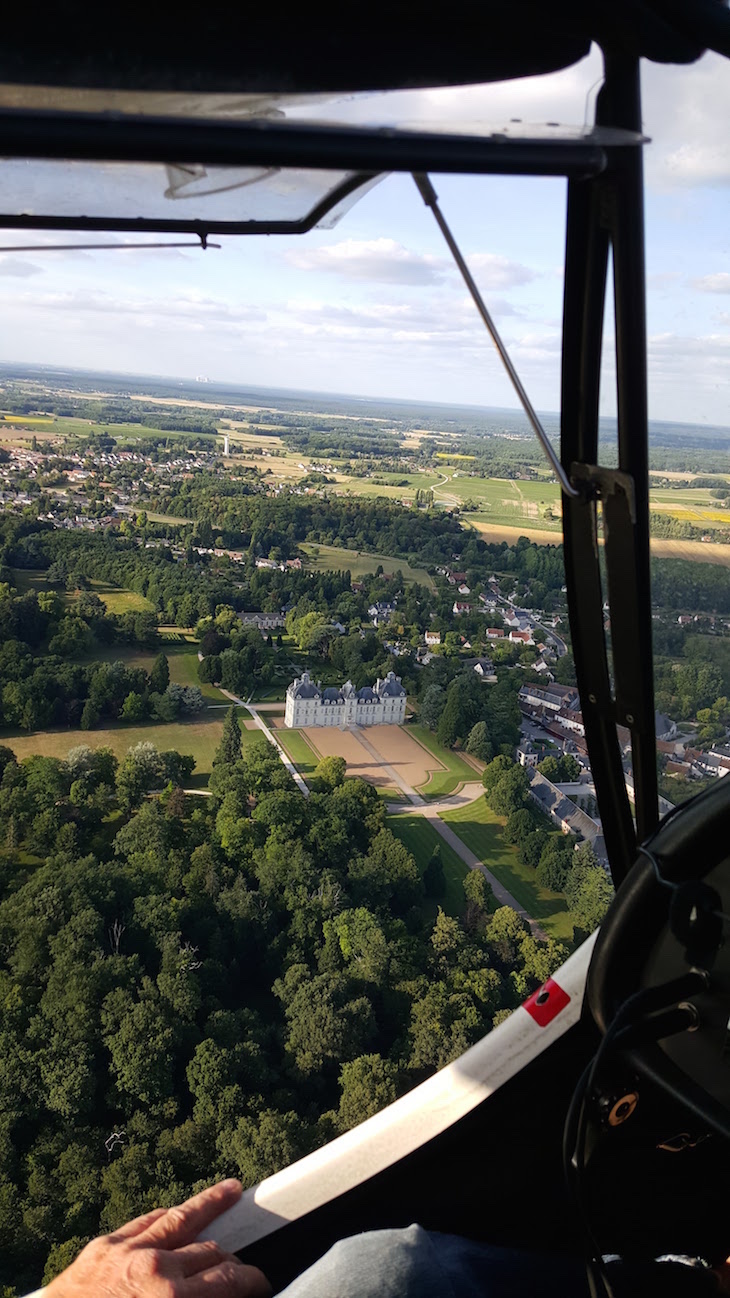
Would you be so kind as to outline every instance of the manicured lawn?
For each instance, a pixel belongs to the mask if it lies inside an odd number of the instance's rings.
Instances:
[[[406,733],[416,740],[447,769],[432,772],[429,780],[416,790],[427,799],[436,799],[453,794],[464,782],[478,782],[481,774],[457,753],[439,745],[433,733],[425,726],[410,724],[404,727]]]
[[[433,902],[426,901],[425,908],[432,908],[434,918],[439,904],[446,913],[457,917],[463,915],[465,908],[465,900],[462,883],[468,870],[467,866],[424,817],[417,814],[398,814],[387,817],[387,826],[412,854],[422,873],[430,859],[435,846],[439,846],[446,880],[446,892],[443,898]]]
[[[277,739],[300,773],[305,780],[312,776],[319,761],[319,758],[302,732],[296,729],[279,729],[274,732]]]
[[[504,841],[503,832],[504,818],[497,816],[488,806],[484,798],[479,798],[473,803],[442,814],[441,818],[462,840],[512,894],[531,916],[536,919],[550,936],[562,941],[571,942],[573,934],[573,926],[568,914],[564,897],[540,886],[535,879],[534,871],[520,862],[516,849]]]
[[[338,571],[349,570],[353,578],[376,572],[378,566],[382,566],[385,573],[393,574],[400,570],[406,582],[418,582],[435,590],[432,579],[426,570],[421,568],[411,568],[407,560],[401,558],[311,543],[304,543],[299,547],[308,554],[307,569],[315,571]]]

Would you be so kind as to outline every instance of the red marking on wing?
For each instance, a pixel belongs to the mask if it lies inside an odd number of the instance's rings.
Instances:
[[[523,1007],[540,1027],[546,1027],[570,1003],[570,997],[552,978],[548,978],[544,984],[524,1002]]]

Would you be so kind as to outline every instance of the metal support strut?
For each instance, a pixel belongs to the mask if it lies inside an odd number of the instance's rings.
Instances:
[[[601,178],[568,184],[561,403],[561,453],[564,466],[582,491],[563,497],[564,553],[571,631],[588,750],[598,796],[603,831],[614,881],[618,884],[634,862],[637,846],[658,822],[649,547],[648,456],[642,159],[639,150],[616,150]],[[598,422],[602,334],[609,246],[613,254],[617,370],[618,470],[598,468]],[[625,127],[641,120],[638,63],[629,59],[609,59],[597,107],[597,123]],[[636,822],[634,826],[616,728],[618,724],[630,729]],[[610,618],[612,665],[609,669],[604,620],[597,505],[602,507],[603,544]]]
[[[578,492],[572,485],[535,411],[485,303],[438,204],[438,198],[428,175],[413,174],[413,178],[425,203],[432,211],[467,288],[490,335],[521,404],[547,458],[565,494],[569,496],[578,496]]]

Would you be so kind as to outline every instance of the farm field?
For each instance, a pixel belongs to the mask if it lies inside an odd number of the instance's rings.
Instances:
[[[484,768],[483,764],[476,762],[474,766],[457,753],[439,745],[433,733],[424,726],[410,724],[407,728],[406,734],[427,750],[433,760],[430,764],[428,777],[415,787],[420,794],[429,799],[435,799],[447,796],[457,791],[463,783],[478,781]]]
[[[444,896],[436,901],[425,903],[426,908],[432,908],[434,919],[439,905],[448,914],[459,918],[465,911],[465,900],[462,882],[469,868],[423,816],[416,814],[396,814],[387,817],[386,827],[410,850],[422,873],[430,859],[435,847],[439,847],[446,880],[446,891]]]
[[[535,528],[528,524],[521,526],[506,526],[488,521],[479,514],[470,514],[466,516],[466,525],[474,528],[487,543],[496,544],[504,542],[509,545],[514,545],[520,536],[525,536],[538,545],[562,545],[562,531],[559,527],[549,530],[542,528]]]
[[[657,558],[675,558],[730,567],[730,545],[717,542],[705,542],[668,538],[652,537],[650,541],[651,554]],[[519,537],[524,535],[537,545],[562,545],[562,535],[560,531],[551,532],[526,525],[521,527],[507,527],[486,522],[477,514],[469,514],[466,525],[474,527],[486,542],[515,544]]]
[[[337,475],[338,484],[350,494],[375,497],[380,496],[398,500],[402,499],[414,500],[416,490],[437,490],[439,484],[443,483],[443,475],[435,472],[409,473],[405,471],[401,473],[380,472],[376,475],[379,481],[369,478],[351,477],[341,473]]]
[[[353,578],[376,572],[378,566],[382,566],[385,572],[394,573],[400,570],[407,582],[417,582],[435,590],[432,579],[425,569],[411,568],[406,559],[311,543],[302,543],[299,547],[309,555],[306,566],[310,570],[316,571],[349,570]]]
[[[498,816],[488,806],[483,797],[475,802],[442,814],[441,818],[482,861],[532,917],[537,919],[549,936],[564,942],[572,942],[573,928],[563,896],[540,886],[535,879],[534,871],[520,862],[516,849],[504,841],[503,834],[504,818]]]

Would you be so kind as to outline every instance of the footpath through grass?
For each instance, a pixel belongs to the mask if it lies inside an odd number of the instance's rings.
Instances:
[[[398,814],[387,817],[386,825],[413,855],[422,874],[431,857],[435,847],[439,847],[446,880],[446,892],[444,897],[432,902],[427,900],[424,905],[428,914],[432,910],[434,919],[439,905],[449,915],[459,917],[465,912],[465,898],[462,885],[469,868],[433,827],[425,817],[417,814]]]
[[[536,880],[534,870],[520,862],[516,848],[506,843],[503,834],[504,818],[497,816],[487,804],[484,798],[478,798],[475,802],[442,814],[441,818],[479,858],[533,918],[537,919],[548,935],[560,941],[571,942],[573,935],[573,926],[567,911],[565,897],[541,886]]]
[[[468,763],[459,754],[440,745],[431,731],[425,725],[409,724],[403,728],[405,733],[417,741],[447,769],[432,771],[429,780],[418,788],[417,792],[429,800],[447,796],[455,792],[460,785],[467,782],[478,782],[481,774]]]

